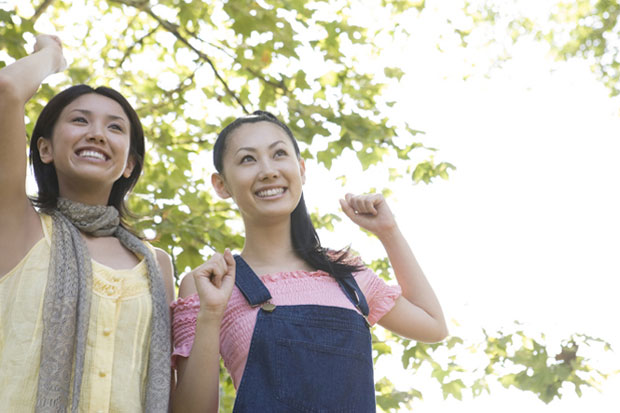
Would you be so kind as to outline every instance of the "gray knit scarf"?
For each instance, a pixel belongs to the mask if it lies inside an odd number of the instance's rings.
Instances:
[[[66,412],[70,406],[72,412],[77,412],[82,380],[92,292],[92,268],[90,255],[80,231],[93,236],[115,236],[127,249],[146,259],[152,304],[152,312],[147,384],[144,406],[146,412],[167,412],[170,386],[170,325],[168,305],[162,278],[154,256],[142,241],[120,225],[118,210],[112,206],[91,206],[60,198],[56,209],[48,212],[53,218],[53,229],[49,272],[43,307],[43,330],[36,412]],[[71,377],[74,384],[71,389]]]

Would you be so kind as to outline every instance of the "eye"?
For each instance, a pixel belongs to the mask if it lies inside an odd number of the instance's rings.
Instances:
[[[81,123],[87,123],[87,121],[85,117],[81,116],[77,116],[72,119],[72,122]]]
[[[111,124],[109,127],[112,129],[119,130],[117,131],[123,132],[124,130],[122,126],[118,124]]]
[[[286,156],[288,154],[286,150],[282,149],[279,149],[275,152],[274,157],[279,157]]]
[[[240,163],[244,163],[251,162],[255,160],[253,156],[249,155],[246,155],[241,158]]]

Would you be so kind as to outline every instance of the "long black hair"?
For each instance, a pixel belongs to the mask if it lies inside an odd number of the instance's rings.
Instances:
[[[360,270],[362,266],[352,262],[348,248],[334,252],[321,246],[319,237],[307,211],[303,193],[298,204],[291,214],[291,237],[294,250],[310,267],[327,272],[336,279]],[[223,156],[226,149],[226,139],[236,129],[245,123],[268,122],[273,123],[285,131],[292,143],[297,157],[301,157],[299,146],[290,129],[282,122],[269,112],[263,111],[255,111],[250,115],[239,117],[225,127],[219,134],[213,148],[213,157],[214,165],[218,173],[223,175]]]
[[[68,87],[53,97],[42,110],[35,125],[30,142],[30,160],[38,187],[38,194],[33,200],[34,204],[43,211],[48,211],[56,208],[59,192],[58,180],[56,171],[53,163],[45,164],[41,159],[37,143],[39,138],[52,139],[54,127],[63,109],[79,97],[90,93],[102,95],[115,101],[120,105],[127,116],[130,124],[130,148],[129,155],[133,160],[135,164],[130,176],[126,179],[123,175],[114,183],[108,201],[108,205],[114,206],[118,211],[124,226],[128,227],[124,220],[129,213],[125,200],[126,195],[136,183],[141,173],[144,161],[145,147],[143,128],[137,114],[129,102],[116,90],[103,86],[95,88],[83,84]]]

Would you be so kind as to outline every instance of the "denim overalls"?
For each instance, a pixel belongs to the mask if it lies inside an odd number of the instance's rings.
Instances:
[[[270,303],[271,295],[260,279],[240,256],[236,256],[236,285],[252,307],[260,306],[245,368],[234,405],[234,412],[271,413],[288,412],[361,413],[376,412],[370,330],[365,317],[368,313],[368,305],[359,287],[352,276],[338,281],[344,293],[364,315],[350,309],[317,305],[296,305],[276,306]]]

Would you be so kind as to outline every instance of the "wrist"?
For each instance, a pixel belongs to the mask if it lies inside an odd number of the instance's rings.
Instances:
[[[393,242],[395,240],[402,238],[403,236],[397,224],[394,224],[392,227],[386,228],[381,231],[377,231],[376,235],[379,240],[384,244]]]
[[[198,312],[196,322],[201,325],[208,326],[214,326],[219,329],[223,316],[223,311],[221,311],[210,309],[201,308]]]
[[[38,52],[48,55],[50,59],[50,69],[51,73],[56,73],[62,70],[64,65],[64,57],[61,48],[55,45],[50,45],[45,47]]]

